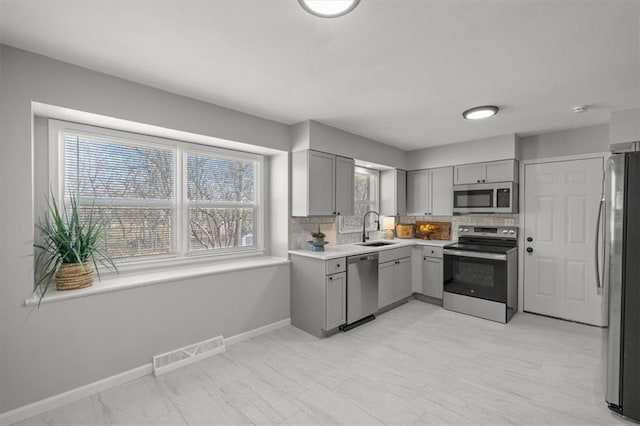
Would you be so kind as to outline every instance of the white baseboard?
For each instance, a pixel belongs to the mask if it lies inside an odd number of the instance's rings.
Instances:
[[[242,333],[236,335],[228,338],[224,339],[226,346],[230,346],[234,344],[242,342],[257,336],[286,326],[291,324],[291,319],[287,317],[287,319],[276,322]]]
[[[139,367],[86,385],[65,392],[27,405],[4,413],[0,415],[0,425],[4,426],[24,420],[51,410],[93,395],[111,388],[151,374],[153,370],[151,363]]]
[[[119,385],[126,383],[153,373],[153,365],[150,363],[130,370],[50,397],[0,414],[0,426],[4,426],[13,424],[48,411],[96,394]],[[281,328],[290,324],[291,320],[290,318],[257,328],[231,337],[224,340],[227,346],[242,342],[262,334]]]

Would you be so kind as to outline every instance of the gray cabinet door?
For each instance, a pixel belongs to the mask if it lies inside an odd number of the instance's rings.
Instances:
[[[406,215],[407,209],[406,205],[407,199],[407,172],[403,170],[396,170],[397,177],[396,188],[396,199],[397,205],[395,214]]]
[[[480,183],[484,179],[485,167],[485,163],[475,163],[473,164],[469,164],[454,166],[454,185],[463,184]]]
[[[430,214],[430,205],[429,170],[417,170],[407,172],[407,215],[414,215],[421,216]]]
[[[516,164],[517,164],[515,160],[505,160],[503,161],[498,161],[486,163],[484,173],[485,177],[484,180],[486,183],[493,182],[497,182],[518,181]]]
[[[423,274],[422,293],[427,296],[439,299],[443,299],[443,259],[441,259],[423,256]]]
[[[312,151],[308,151],[308,193],[304,195],[308,198],[308,216],[327,215],[333,215],[335,211],[335,155]]]
[[[394,294],[395,301],[397,301],[405,298],[411,296],[412,292],[411,269],[411,257],[407,257],[398,260],[396,264]]]
[[[378,308],[380,309],[394,302],[394,285],[395,265],[396,267],[395,261],[391,261],[379,264],[378,275]]]
[[[381,214],[387,216],[406,215],[407,186],[407,171],[396,169],[380,171],[380,210]]]
[[[327,276],[325,284],[325,330],[331,330],[345,323],[346,323],[346,274],[345,272]]]
[[[490,183],[497,182],[518,181],[518,164],[516,160],[502,160],[498,161],[469,164],[454,166],[454,184]]]
[[[453,167],[432,169],[430,178],[431,184],[431,209],[430,213],[433,215],[446,216],[451,216],[453,213]]]
[[[355,163],[353,159],[337,156],[336,158],[335,201],[335,213],[341,215],[354,215],[354,185]]]

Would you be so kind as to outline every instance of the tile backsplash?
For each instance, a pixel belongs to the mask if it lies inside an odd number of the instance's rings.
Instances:
[[[415,223],[415,221],[432,221],[451,222],[451,240],[457,240],[458,236],[458,229],[460,225],[483,225],[506,226],[519,226],[519,214],[490,214],[484,215],[474,214],[472,215],[440,216],[401,216],[401,223]]]
[[[326,241],[333,245],[338,244],[345,244],[358,242],[361,238],[361,232],[349,233],[338,233],[338,218],[333,216],[320,216],[318,217],[290,217],[289,222],[289,249],[302,249],[311,247],[307,241],[311,240],[311,233],[316,231],[320,225],[320,230],[326,234]],[[487,215],[434,216],[401,216],[401,223],[415,223],[416,220],[421,221],[439,221],[452,223],[451,232],[451,240],[457,240],[458,236],[457,234],[459,225],[477,225],[518,226],[519,222],[519,214],[489,214]]]
[[[331,245],[352,243],[360,241],[361,233],[357,232],[353,233],[338,233],[338,218],[333,216],[319,216],[317,217],[290,217],[289,222],[289,249],[302,249],[311,247],[307,241],[311,240],[311,233],[317,231],[318,227],[326,234],[325,240]]]

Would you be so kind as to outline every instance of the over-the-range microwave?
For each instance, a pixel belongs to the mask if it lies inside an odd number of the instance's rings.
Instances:
[[[500,183],[459,185],[454,185],[453,190],[453,210],[454,214],[484,213],[518,213],[518,186],[517,182],[502,182]]]

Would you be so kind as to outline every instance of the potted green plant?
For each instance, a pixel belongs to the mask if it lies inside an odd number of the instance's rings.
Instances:
[[[326,244],[324,238],[327,236],[320,230],[320,226],[318,224],[318,228],[317,231],[311,233],[311,235],[313,239],[311,242],[312,246],[312,250],[317,251],[323,251],[324,249],[324,245]]]
[[[113,260],[100,248],[105,234],[103,215],[98,212],[94,205],[87,209],[86,214],[81,215],[79,204],[76,197],[70,197],[69,210],[65,209],[65,204],[59,205],[52,193],[48,202],[48,210],[43,221],[36,225],[41,234],[40,240],[33,245],[39,250],[36,260],[36,277],[33,290],[40,289],[40,302],[49,288],[50,284],[55,280],[57,290],[69,290],[82,288],[92,285],[94,268],[99,277],[98,263],[113,271],[117,270]]]

